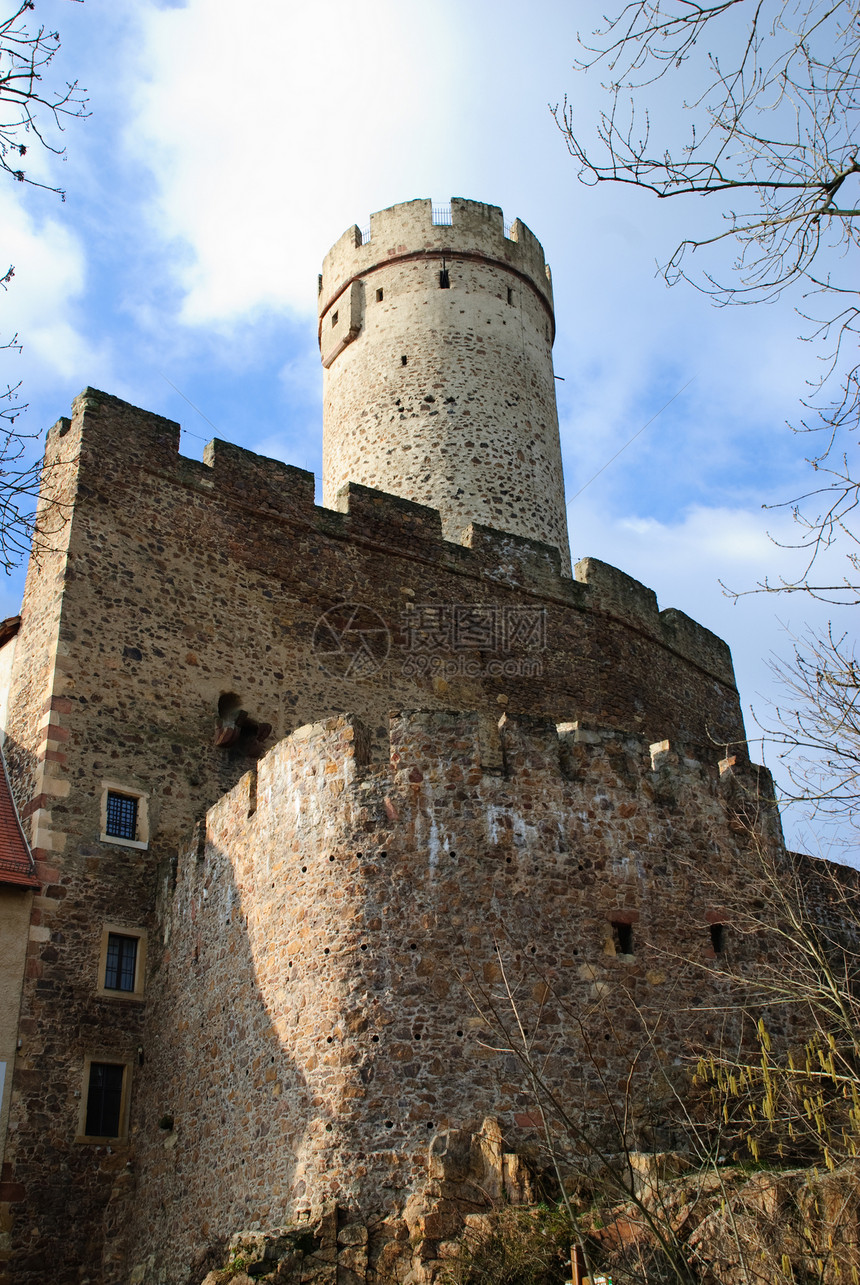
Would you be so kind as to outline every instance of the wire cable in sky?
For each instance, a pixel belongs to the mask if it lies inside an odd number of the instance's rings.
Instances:
[[[220,431],[196,405],[183,393],[161,372],[159,372],[172,389],[173,388],[184,401],[196,411],[213,430],[217,435]],[[186,432],[200,440],[206,441],[206,439],[186,428],[183,427],[182,431]]]
[[[625,443],[573,496],[566,500],[566,507],[569,507],[572,502],[582,494],[585,489],[623,453],[663,412],[675,400],[679,397],[694,380],[694,376],[680,389]]]

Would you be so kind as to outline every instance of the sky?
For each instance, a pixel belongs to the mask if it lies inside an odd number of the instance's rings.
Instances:
[[[583,0],[448,0],[300,3],[296,0],[260,0],[248,10],[229,0],[83,0],[37,0],[33,20],[60,31],[63,44],[46,83],[76,80],[87,90],[89,118],[66,123],[63,158],[30,149],[31,176],[64,189],[67,198],[0,178],[0,225],[14,278],[0,300],[0,336],[18,333],[23,352],[1,352],[3,383],[20,381],[29,408],[18,424],[35,435],[50,427],[87,384],[181,422],[183,453],[197,457],[213,435],[316,472],[320,502],[321,376],[316,338],[316,279],[326,249],[354,222],[366,227],[370,212],[420,196],[442,206],[454,195],[495,203],[535,231],[552,268],[557,328],[554,356],[573,557],[594,556],[618,566],[656,590],[661,607],[678,607],[730,642],[754,756],[780,772],[773,746],[755,742],[776,698],[767,661],[790,654],[792,639],[835,614],[802,596],[726,595],[719,582],[741,592],[798,572],[801,555],[780,545],[796,539],[789,511],[764,507],[789,500],[809,487],[808,440],[790,431],[817,360],[788,299],[769,307],[719,309],[689,285],[668,288],[656,270],[684,236],[720,220],[700,199],[673,204],[629,188],[583,186],[549,109],[568,97],[586,128],[604,100],[598,75],[576,73],[577,37],[598,25],[603,5]],[[787,813],[789,840],[827,856],[829,840]],[[0,615],[17,611],[24,580],[20,571],[0,584]],[[654,112],[672,120],[672,103],[657,95]],[[607,462],[656,414],[654,421],[605,469]],[[854,628],[844,612],[836,632]]]

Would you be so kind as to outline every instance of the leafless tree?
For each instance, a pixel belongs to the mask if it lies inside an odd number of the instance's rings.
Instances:
[[[822,434],[810,459],[816,474],[814,487],[788,502],[800,525],[798,545],[808,551],[807,563],[798,578],[762,587],[781,590],[801,589],[835,601],[860,601],[860,579],[853,522],[860,484],[855,435],[860,413],[860,368],[855,355],[860,316],[856,279],[849,266],[858,238],[860,146],[854,132],[860,96],[860,8],[851,0],[631,0],[588,40],[581,40],[580,71],[604,70],[607,103],[592,131],[567,101],[554,113],[584,183],[621,183],[647,190],[661,199],[700,195],[721,219],[682,241],[662,269],[668,283],[690,280],[720,304],[768,303],[789,291],[808,324],[804,336],[816,346],[823,373],[812,384],[799,430]],[[849,539],[847,572],[834,583],[816,584],[813,568],[819,554],[843,534]],[[710,255],[703,272],[694,274],[690,259],[699,251]],[[687,137],[677,138],[677,120],[690,120]],[[665,120],[664,137],[654,138],[653,120]],[[721,249],[731,249],[732,258],[720,262]]]
[[[749,816],[756,817],[761,800],[739,796],[731,801],[737,821],[749,835],[747,881],[726,907],[731,945],[715,959],[687,958],[653,947],[678,976],[708,973],[711,1041],[689,1045],[684,1076],[670,1074],[667,1059],[649,1055],[660,1040],[661,1012],[641,1009],[620,988],[578,1009],[551,991],[551,979],[539,974],[518,975],[506,941],[496,942],[497,980],[465,979],[490,1051],[515,1059],[533,1104],[534,1121],[563,1190],[578,1171],[578,1196],[566,1202],[564,1227],[583,1244],[591,1272],[604,1271],[627,1284],[775,1285],[790,1279],[832,1285],[860,1273],[860,885],[855,871],[783,852]],[[480,1285],[489,1280],[531,1281],[521,1265],[555,1226],[543,1231],[539,1217],[501,1211],[500,1226],[493,1221],[469,1244],[451,1276],[458,1285]],[[550,1066],[558,1052],[542,1037],[537,993],[563,1012],[580,1055],[604,1090],[604,1126],[597,1130],[568,1087],[561,1093]],[[679,1129],[685,1156],[643,1154],[634,1099],[647,1061],[664,1087],[658,1106]],[[588,1031],[614,1015],[629,1039],[631,1014],[641,1030],[638,1044],[631,1042],[626,1090],[620,1098],[603,1077],[604,1056],[589,1047]],[[698,862],[690,871],[699,882],[709,874]]]
[[[793,654],[789,660],[774,659],[770,664],[783,694],[764,712],[758,711],[758,720],[787,768],[787,783],[783,793],[806,808],[807,815],[840,822],[830,839],[856,846],[860,805],[860,665],[852,643],[845,634],[836,635],[832,628],[819,634],[811,631],[793,640]]]
[[[65,149],[56,142],[56,134],[63,131],[65,118],[87,116],[87,100],[76,82],[68,82],[56,89],[46,87],[42,81],[61,46],[59,33],[28,22],[31,12],[35,10],[35,0],[20,0],[12,14],[0,21],[0,166],[15,180],[47,188],[65,198],[62,188],[40,182],[28,175],[23,162],[30,148],[30,140],[56,155],[62,155]]]
[[[18,182],[47,189],[66,199],[63,189],[30,176],[24,163],[33,143],[55,155],[62,155],[65,149],[58,140],[67,118],[87,116],[87,100],[76,82],[66,82],[56,88],[45,86],[44,79],[60,47],[59,33],[29,21],[35,8],[35,0],[19,0],[11,14],[0,20],[0,169]],[[28,406],[20,401],[20,382],[8,381],[0,396],[0,564],[8,573],[29,549],[34,528],[40,476],[40,466],[32,461],[30,447],[39,434],[24,434],[15,423]],[[49,529],[55,516],[44,511],[36,548],[50,542]],[[0,351],[21,352],[17,334],[0,346]],[[12,264],[0,278],[0,285],[5,291],[15,273]]]

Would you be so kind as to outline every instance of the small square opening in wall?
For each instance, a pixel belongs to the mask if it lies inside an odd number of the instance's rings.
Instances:
[[[102,785],[101,814],[101,840],[112,844],[146,849],[149,840],[148,795],[118,783],[104,781]]]
[[[139,1000],[143,999],[145,973],[147,938],[145,930],[110,924],[103,927],[99,958],[97,993],[100,997],[129,1000]]]
[[[633,955],[633,929],[631,923],[626,923],[613,921],[611,926],[616,953],[624,955]]]
[[[102,1143],[127,1137],[128,1128],[128,1096],[130,1069],[128,1063],[105,1058],[89,1057],[85,1059],[83,1089],[77,1141]]]

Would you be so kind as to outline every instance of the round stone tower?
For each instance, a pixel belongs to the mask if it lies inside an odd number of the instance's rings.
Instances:
[[[320,348],[324,370],[324,505],[335,507],[339,489],[351,480],[440,510],[445,537],[458,542],[464,529],[473,521],[557,546],[567,575],[570,564],[552,357],[554,318],[551,280],[540,243],[519,219],[506,231],[500,207],[454,198],[449,210],[433,210],[430,200],[416,200],[373,214],[369,236],[354,225],[327,254],[319,281]]]

